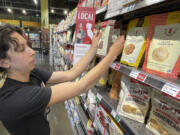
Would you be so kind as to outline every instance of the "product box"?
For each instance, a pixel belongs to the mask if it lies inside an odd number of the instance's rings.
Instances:
[[[145,18],[140,18],[129,21],[131,22],[128,25],[128,27],[126,39],[122,55],[120,63],[127,64],[127,65],[132,66],[137,68],[138,67],[142,57],[145,51],[146,45],[147,26],[148,24],[148,17],[143,17]]]
[[[143,69],[147,72],[161,76],[167,78],[177,78],[177,76],[180,71],[180,43],[180,11],[176,11],[174,12],[166,13],[162,14],[158,14],[150,16],[149,21],[148,31],[147,40],[147,46],[145,55],[145,59],[143,67]]]
[[[96,108],[97,112],[96,110],[95,120],[96,124],[102,135],[123,135],[124,133],[124,132],[116,123],[111,116],[104,108],[101,104],[97,105]]]
[[[99,24],[100,31],[102,32],[102,36],[98,44],[97,56],[98,55],[104,57],[102,56],[106,56],[107,53],[109,48],[112,43],[112,38],[115,22],[115,20],[109,20],[104,22],[103,22]]]
[[[152,107],[147,125],[145,126],[155,135],[179,135],[180,133],[180,103],[177,101],[173,100],[166,96],[162,95],[160,94],[162,93],[156,92],[159,90],[155,90],[152,97]]]

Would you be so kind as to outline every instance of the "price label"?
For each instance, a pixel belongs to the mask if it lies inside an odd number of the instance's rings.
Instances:
[[[176,86],[169,83],[166,83],[163,87],[161,91],[165,93],[171,95],[169,96],[175,97],[179,99],[180,99],[180,88]]]
[[[144,74],[137,71],[131,71],[131,72],[129,76],[142,82],[144,82],[147,77],[148,76]]]
[[[111,64],[111,68],[113,68],[114,69],[116,65],[116,63],[112,63],[114,64]]]
[[[98,92],[97,97],[101,102],[102,97]]]
[[[140,72],[134,71],[132,70],[130,74],[128,75],[131,77],[135,79],[138,77],[139,73]]]
[[[84,107],[86,111],[87,109],[87,104],[85,102]]]
[[[94,120],[93,124],[94,128],[96,128],[97,130],[96,123]]]
[[[117,114],[113,109],[111,112],[111,115],[115,118]]]
[[[144,82],[147,77],[147,75],[140,73],[139,73],[137,77],[137,81],[138,80],[142,82]]]
[[[121,69],[120,68],[120,64],[116,64],[114,69],[117,70]]]

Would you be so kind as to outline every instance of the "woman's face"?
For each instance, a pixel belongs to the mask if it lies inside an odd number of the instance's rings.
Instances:
[[[10,36],[13,38],[15,38],[18,44],[16,49],[15,51],[15,47],[12,45],[8,51],[7,54],[9,58],[9,63],[10,69],[8,70],[23,72],[27,72],[31,71],[34,67],[35,63],[35,57],[34,59],[35,53],[35,51],[30,48],[27,44],[27,42],[21,35],[16,32],[15,32]]]

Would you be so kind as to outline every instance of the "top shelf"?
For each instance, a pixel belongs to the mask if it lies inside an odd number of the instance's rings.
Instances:
[[[110,19],[116,17],[120,17],[124,20],[128,20],[134,18],[146,16],[150,15],[155,14],[172,11],[175,10],[179,10],[180,8],[180,0],[137,0],[137,2],[132,3],[125,6],[123,6],[123,3],[119,0],[119,1],[111,7],[107,6],[101,7],[101,8],[96,10],[97,19],[95,20],[98,20],[103,17],[104,20]],[[73,27],[75,27],[76,22],[75,22],[71,25],[70,25],[65,29],[58,32],[56,33],[59,34],[67,31]],[[112,0],[112,2],[117,2],[114,0]],[[54,34],[56,34],[55,32]]]
[[[150,74],[141,70],[142,69],[136,69],[132,67],[127,66],[116,62],[117,63],[113,63],[110,67],[127,75],[142,82],[151,86],[154,88],[155,88],[163,93],[164,93],[174,98],[175,99],[180,101],[180,80],[168,80],[155,75]]]

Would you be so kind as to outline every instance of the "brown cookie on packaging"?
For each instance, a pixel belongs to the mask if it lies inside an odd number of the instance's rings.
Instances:
[[[159,48],[154,49],[152,53],[152,56],[153,60],[160,62],[161,62],[165,61],[168,57],[169,56],[169,52],[168,52],[167,48],[163,47],[159,47]]]
[[[124,52],[127,56],[128,55],[132,54],[135,48],[135,45],[133,44],[128,44],[126,47],[125,45]]]

